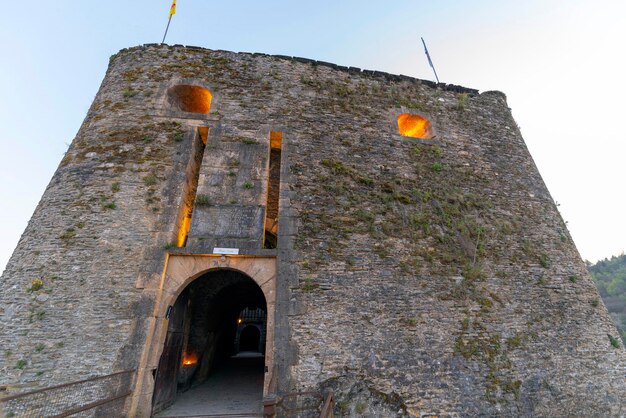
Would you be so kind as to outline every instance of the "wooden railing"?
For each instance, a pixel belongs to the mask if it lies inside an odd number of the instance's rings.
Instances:
[[[334,396],[332,391],[329,391],[326,396],[325,402],[324,402],[321,413],[320,414],[320,418],[332,418],[334,417],[333,413],[334,403]]]
[[[130,387],[134,370],[128,370],[111,374],[45,388],[25,393],[0,398],[0,417],[13,418],[22,418],[39,417],[61,418],[92,410],[99,416],[121,416],[123,412],[125,399],[132,393]]]

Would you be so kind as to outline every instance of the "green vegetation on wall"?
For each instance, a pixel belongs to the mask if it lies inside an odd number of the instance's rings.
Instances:
[[[588,268],[594,280],[602,298],[618,328],[623,342],[626,343],[626,255],[622,254],[619,256],[613,256],[600,261],[593,265],[588,263]]]

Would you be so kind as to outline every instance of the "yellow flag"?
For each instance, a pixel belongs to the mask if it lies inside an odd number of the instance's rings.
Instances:
[[[176,12],[176,0],[173,0],[173,2],[171,6],[169,14],[169,18],[171,18]]]

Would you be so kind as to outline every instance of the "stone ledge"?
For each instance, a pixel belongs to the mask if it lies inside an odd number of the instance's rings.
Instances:
[[[151,43],[134,47],[121,49],[117,54],[112,56],[112,60],[119,54],[131,51],[134,49],[161,48],[179,48],[210,52],[218,52],[242,55],[249,55],[257,57],[272,57],[284,60],[293,61],[315,65],[324,66],[339,71],[355,74],[362,74],[374,77],[384,78],[391,81],[402,81],[417,82],[428,86],[435,89],[460,93],[466,93],[472,95],[479,95],[479,90],[452,84],[438,83],[409,76],[392,74],[386,72],[371,70],[364,70],[354,67],[347,67],[328,62],[299,57],[290,56],[277,54],[273,55],[260,53],[238,52],[219,50],[215,50],[194,46],[158,44]]]

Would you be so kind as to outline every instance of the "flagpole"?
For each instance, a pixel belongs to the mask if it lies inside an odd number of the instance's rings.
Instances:
[[[171,13],[168,20],[168,22],[165,33],[164,34],[163,39],[161,44],[164,44],[165,40],[170,24],[172,16]]]
[[[440,83],[434,66],[432,62],[431,58],[428,51],[424,40],[422,36],[421,39],[424,47],[425,53],[427,57],[429,64],[433,70],[435,76],[438,84],[439,83]]]

